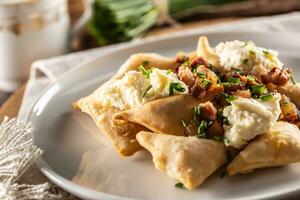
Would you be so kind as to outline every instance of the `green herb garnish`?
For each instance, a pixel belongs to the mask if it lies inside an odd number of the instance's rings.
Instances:
[[[290,77],[291,82],[292,82],[295,86],[296,82],[293,76]]]
[[[208,126],[208,125],[207,121],[204,120],[203,119],[198,127],[197,133],[197,137],[202,138],[206,138],[206,133]]]
[[[229,103],[237,99],[237,97],[232,95],[228,95],[226,98],[226,101]]]
[[[266,93],[267,91],[266,87],[263,85],[256,85],[251,87],[252,94],[257,95],[262,95]]]
[[[223,138],[224,140],[223,136],[215,136],[214,135],[213,140],[221,142],[223,142]]]
[[[255,78],[253,76],[249,75],[247,75],[247,80],[252,81],[250,82],[255,82]]]
[[[270,53],[266,50],[262,50],[262,52],[266,55],[268,55]]]
[[[222,121],[224,125],[229,125],[229,121],[227,117],[223,116],[223,120]]]
[[[267,101],[272,99],[273,97],[273,95],[271,94],[268,94],[260,96],[260,99],[264,101]]]
[[[223,144],[224,142],[225,146],[230,146],[230,142],[228,138],[224,137]]]
[[[185,89],[182,85],[181,83],[171,83],[169,87],[169,95],[173,95],[174,94],[174,90],[180,92],[184,92],[185,90]]]
[[[211,83],[211,81],[207,79],[203,79],[200,84],[199,84],[202,89],[206,89]]]
[[[240,83],[240,79],[239,78],[229,77],[228,80],[230,83]]]
[[[181,119],[181,122],[183,126],[184,127],[188,126],[187,125],[184,119]]]
[[[231,83],[227,82],[222,82],[224,83],[220,83],[225,87],[230,87],[231,85]]]
[[[187,68],[190,64],[190,63],[189,59],[188,59],[184,61],[183,66],[184,64]]]
[[[221,121],[223,121],[221,122],[225,125],[229,125],[229,123],[228,118],[223,115],[223,111],[221,110],[220,109],[217,113],[217,118]]]
[[[251,55],[255,55],[256,54],[254,50],[249,50],[249,52]]]
[[[235,73],[241,73],[243,71],[241,69],[233,67],[231,67],[231,71],[233,71]]]
[[[143,65],[140,65],[139,67],[139,71],[147,78],[151,77],[150,76],[151,71],[146,69],[145,69]]]
[[[152,85],[150,85],[150,86],[146,88],[146,90],[142,93],[141,98],[144,98],[147,93],[152,87]]]
[[[173,71],[170,69],[168,69],[166,74],[168,75],[172,73]]]
[[[197,121],[198,121],[198,120],[201,116],[201,107],[200,106],[196,106],[195,108],[194,106],[194,120]]]
[[[247,64],[249,60],[246,58],[243,60],[243,64]]]
[[[198,72],[194,73],[198,76],[197,77],[201,78],[205,78],[207,76],[205,74],[200,72]]]
[[[184,185],[181,183],[179,182],[174,185],[176,188],[180,188],[180,189],[184,188]]]

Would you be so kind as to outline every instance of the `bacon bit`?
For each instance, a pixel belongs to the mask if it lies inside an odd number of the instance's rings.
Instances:
[[[247,84],[248,83],[248,79],[247,76],[241,76],[240,79],[243,84]]]
[[[202,57],[197,57],[191,62],[190,67],[193,69],[201,65],[207,66],[207,64]]]
[[[191,88],[195,83],[195,79],[194,75],[189,68],[188,68],[184,66],[180,66],[178,69],[178,76],[181,81],[182,81]]]
[[[208,101],[204,103],[200,103],[199,105],[201,108],[202,114],[202,118],[206,120],[216,120],[217,116],[217,111],[213,104],[209,101]]]
[[[234,97],[235,96],[243,98],[249,98],[247,99],[251,98],[251,92],[248,90],[238,90],[234,93]]]
[[[228,92],[226,93],[230,92],[234,92],[238,90],[245,90],[246,89],[245,85],[241,84],[243,83],[238,83],[236,84],[232,84],[228,86],[224,87],[225,92]]]
[[[281,69],[277,67],[273,67],[267,74],[261,75],[261,79],[263,83],[272,83],[276,85],[284,85],[290,80],[291,74],[291,69],[289,68],[285,68]]]
[[[291,122],[293,122],[299,119],[298,112],[298,110],[296,106],[291,102],[289,98],[284,95],[281,95],[280,107],[281,107],[282,114],[281,119]]]
[[[201,95],[199,94],[205,90],[200,87],[201,80],[198,78],[197,78],[194,85],[191,87],[191,94],[195,97],[199,97],[197,96]]]
[[[273,91],[277,89],[276,88],[277,86],[272,83],[268,83],[264,85],[266,86],[266,87],[269,91]]]
[[[215,137],[216,136],[223,136],[224,134],[224,130],[220,123],[217,121],[213,121],[211,125],[209,126],[207,134],[207,138],[211,139]]]

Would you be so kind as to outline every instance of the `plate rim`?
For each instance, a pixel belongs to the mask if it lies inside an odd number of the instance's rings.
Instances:
[[[111,48],[103,52],[99,55],[86,60],[86,61],[71,69],[59,77],[42,91],[30,105],[22,120],[30,124],[33,123],[31,119],[34,112],[34,107],[47,92],[56,84],[60,82],[67,77],[90,63],[94,62],[99,59],[115,52],[127,49],[133,47],[141,45],[148,44],[155,42],[167,40],[174,40],[175,38],[188,37],[205,34],[206,35],[210,35],[235,34],[246,34],[263,35],[261,34],[277,36],[284,34],[286,35],[290,35],[293,37],[300,36],[300,34],[294,33],[274,33],[251,31],[203,31],[199,30],[191,30],[183,33],[182,31],[176,32],[168,35],[156,36],[151,37],[143,39],[139,39],[131,42],[127,42],[116,45],[112,45]],[[118,200],[141,200],[135,198],[119,196],[95,190],[76,184],[60,175],[53,170],[51,168],[43,158],[40,156],[36,162],[37,166],[42,173],[51,181],[60,187],[73,194],[81,198],[95,199]],[[289,191],[278,192],[274,195],[270,194],[261,195],[254,199],[263,199],[283,198],[289,195],[300,191],[300,185],[298,188],[289,190]],[[253,199],[249,197],[244,197],[240,198],[236,198],[236,200],[244,200]],[[300,56],[296,56],[297,52],[291,51],[290,57],[298,57]]]

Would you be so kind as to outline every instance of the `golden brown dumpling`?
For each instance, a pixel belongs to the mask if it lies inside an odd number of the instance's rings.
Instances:
[[[300,161],[300,132],[298,128],[294,125],[290,123],[281,121],[276,123],[272,130],[267,134],[261,135],[247,146],[244,150],[240,152],[228,166],[227,169],[229,175],[234,175],[238,173],[246,173],[258,168],[264,168],[269,167],[280,166]]]
[[[197,56],[199,56],[203,58],[209,63],[215,66],[219,66],[220,65],[220,61],[219,57],[216,53],[215,51],[210,45],[206,36],[201,36],[198,41],[198,43],[196,52]]]
[[[138,124],[127,121],[121,121],[112,123],[112,116],[121,111],[112,107],[103,107],[98,95],[105,85],[109,84],[118,79],[122,78],[124,74],[128,71],[133,70],[137,70],[140,65],[145,61],[148,61],[146,68],[155,67],[162,69],[171,69],[175,68],[176,64],[175,59],[164,57],[157,54],[150,53],[139,53],[131,56],[121,67],[115,76],[105,83],[100,87],[92,94],[88,96],[81,99],[74,103],[74,107],[80,109],[91,116],[101,131],[105,133],[109,137],[119,153],[124,156],[128,156],[133,154],[141,148],[141,147],[137,142],[135,137],[136,133],[142,130],[148,130],[148,129]]]
[[[300,106],[300,83],[295,84],[295,85],[291,83],[288,83],[283,86],[278,86],[274,89],[278,90],[278,92],[285,95],[289,97],[293,103],[294,103],[298,106]]]
[[[143,131],[137,134],[137,139],[139,143],[149,151],[151,152],[155,166],[158,170],[165,171],[168,175],[170,177],[182,183],[187,189],[191,190],[197,187],[201,184],[216,170],[226,162],[226,149],[223,143],[212,140],[204,139],[200,139],[194,136],[192,137],[186,137],[152,133]]]
[[[190,95],[186,94],[187,95],[177,95],[163,98],[152,101],[145,104],[140,107],[130,109],[125,111],[119,112],[114,116],[114,121],[123,120],[127,120],[141,125],[157,133],[176,135],[181,136],[185,135],[185,128],[182,124],[182,120],[188,122],[193,119],[193,108],[199,104],[200,100]]]

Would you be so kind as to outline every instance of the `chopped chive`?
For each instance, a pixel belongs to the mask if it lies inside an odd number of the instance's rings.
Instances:
[[[223,116],[223,121],[222,119],[223,124],[228,125],[229,125],[229,121],[227,117]]]
[[[264,101],[267,101],[272,99],[273,97],[273,95],[271,94],[268,94],[260,96],[260,99]]]
[[[167,75],[172,73],[173,71],[170,69],[167,70]]]
[[[229,103],[237,99],[237,97],[232,95],[228,95],[226,98],[226,101]]]
[[[253,76],[249,75],[247,75],[247,80],[252,81],[250,82],[255,82],[255,78]]]
[[[223,136],[215,136],[214,135],[213,140],[221,142],[223,142]]]
[[[251,90],[254,95],[262,95],[267,92],[267,90],[265,86],[260,84],[261,85],[256,85],[251,87]]]
[[[221,122],[225,125],[229,125],[229,123],[228,118],[223,115],[223,110],[219,110],[217,113],[217,118],[221,121],[223,121]]]
[[[205,74],[200,72],[196,72],[197,77],[201,78],[205,78],[207,76]]]
[[[196,73],[197,72],[197,68],[193,68],[195,69],[192,69],[192,73]]]
[[[235,72],[236,73],[241,73],[243,71],[241,69],[233,67],[231,67],[231,71]]]
[[[243,64],[247,64],[249,60],[246,58],[243,60]]]
[[[184,187],[183,183],[178,182],[178,184],[177,182],[174,186],[177,188],[181,188],[180,189],[184,188]]]
[[[217,119],[222,120],[223,118],[223,110],[221,109],[217,111]]]
[[[206,138],[206,133],[208,126],[208,125],[207,121],[203,120],[202,120],[198,128],[197,133],[197,137],[202,138]]]
[[[182,85],[181,83],[171,83],[169,87],[169,95],[173,95],[174,94],[174,90],[180,92],[184,92],[185,90],[185,89]]]
[[[143,65],[140,65],[139,67],[139,71],[147,78],[151,77],[150,76],[150,71],[146,69],[145,69]]]
[[[184,61],[183,65],[188,66],[190,65],[190,61],[188,59]]]
[[[229,77],[228,80],[230,83],[240,83],[240,79],[239,78]]]
[[[201,107],[200,106],[196,106],[195,108],[194,106],[194,120],[197,121],[198,121],[198,120],[201,116]]]
[[[296,82],[293,76],[291,76],[290,79],[295,86]]]
[[[249,50],[249,52],[251,55],[255,55],[256,54],[254,50]]]
[[[231,83],[227,82],[222,82],[224,83],[220,83],[225,87],[230,87],[231,85]]]
[[[187,126],[185,120],[183,119],[181,119],[181,122],[184,128],[185,127]]]
[[[142,93],[141,98],[144,98],[147,93],[152,87],[152,85],[150,85],[150,86],[146,88],[146,90]]]
[[[266,55],[268,55],[270,53],[266,50],[262,50],[262,52]]]
[[[225,146],[230,146],[230,142],[228,138],[224,137],[223,144],[224,142]]]
[[[150,62],[148,60],[144,60],[142,63],[143,66],[145,66],[149,65]]]
[[[211,83],[211,81],[207,79],[203,79],[200,84],[200,86],[202,89],[206,89]]]

